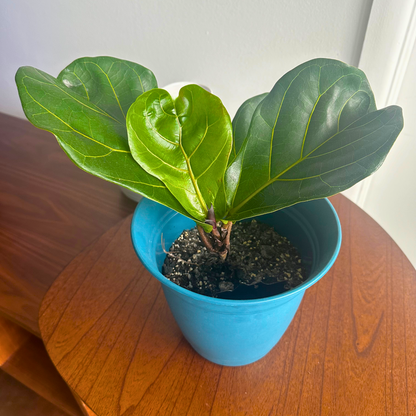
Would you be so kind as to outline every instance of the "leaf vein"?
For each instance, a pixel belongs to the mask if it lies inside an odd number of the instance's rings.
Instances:
[[[127,62],[123,61],[123,65],[124,64],[135,73],[139,80],[141,86],[142,92],[143,94],[144,90],[144,89],[141,77]]]
[[[122,114],[125,119],[126,117],[126,116],[121,106],[119,99],[111,81],[107,73],[97,64],[93,62],[89,61],[84,61],[86,65],[87,64],[91,64],[97,66],[106,77],[109,84],[113,92],[115,98],[117,102]],[[109,72],[114,64],[114,62],[110,65]]]
[[[69,96],[69,97],[83,106],[91,110],[108,117],[120,124],[118,120],[117,120],[107,113],[102,109],[95,105],[100,111],[92,107],[91,107],[80,101],[75,97],[67,92],[56,84],[48,80],[40,71],[35,68],[34,68],[39,75],[47,81],[48,82],[42,82],[39,80],[30,76],[26,75],[22,77],[22,81],[23,83],[23,79],[27,78],[31,79],[36,82],[50,86],[58,88],[60,91]]]
[[[78,75],[76,74],[75,70],[75,68],[72,72],[81,83],[84,88],[86,95],[88,100],[90,100],[88,92],[86,87],[84,83]]]
[[[50,111],[36,100],[34,98],[28,91],[26,86],[23,82],[23,84],[27,93],[33,101],[34,102],[44,109],[50,114],[56,118],[68,127],[74,132],[98,144],[102,146],[112,150],[112,151],[124,153],[130,153],[129,151],[118,149],[111,148],[111,147],[100,142],[78,131],[71,126],[55,114]],[[53,130],[47,130],[50,131],[53,133]]]
[[[189,161],[198,149],[206,136],[206,135],[208,131],[209,126],[208,125],[208,116],[206,113],[206,126],[205,131],[201,139],[198,144],[193,151],[189,157]],[[215,124],[214,122],[213,124]]]
[[[164,164],[170,167],[175,170],[179,171],[180,172],[187,173],[187,170],[179,168],[176,167],[166,162],[150,150],[139,137],[136,131],[134,129],[133,131],[134,133],[136,138],[150,154],[160,161]]]
[[[220,156],[223,150],[227,144],[227,141],[224,141],[224,143],[222,147],[215,158],[214,159],[204,171],[195,179],[196,181],[205,174],[218,159]]]

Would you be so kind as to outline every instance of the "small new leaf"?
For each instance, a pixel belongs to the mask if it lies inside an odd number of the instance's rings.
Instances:
[[[207,216],[208,209],[213,204],[226,169],[232,145],[232,127],[230,118],[220,99],[197,85],[188,85],[180,90],[179,96],[174,100],[164,89],[153,89],[140,96],[130,108],[127,117],[127,126],[130,148],[134,158],[146,172],[160,179],[194,219],[204,222]]]

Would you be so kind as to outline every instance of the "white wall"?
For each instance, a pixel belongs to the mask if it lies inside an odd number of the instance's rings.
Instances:
[[[395,100],[403,109],[405,126],[382,167],[373,176],[364,201],[363,209],[373,217],[391,236],[398,244],[416,268],[416,265],[416,150],[416,45],[415,43],[397,100]]]
[[[134,61],[152,69],[161,85],[183,80],[189,80],[207,85],[221,98],[232,116],[243,101],[252,96],[269,90],[281,75],[303,61],[317,57],[332,57],[357,66],[363,41],[372,0],[202,0],[63,0],[0,0],[0,111],[18,116],[23,116],[14,83],[14,75],[18,67],[24,65],[35,66],[55,76],[74,59],[83,56],[110,55]]]
[[[368,213],[390,234],[416,268],[416,165],[415,161],[416,149],[416,0],[374,0],[358,67],[364,70],[371,82],[379,108],[395,104],[402,106],[405,120],[403,129],[382,167],[373,175],[348,190],[344,193]]]

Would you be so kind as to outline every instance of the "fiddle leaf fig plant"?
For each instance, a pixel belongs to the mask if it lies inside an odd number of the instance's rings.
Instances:
[[[167,91],[157,88],[156,79],[151,71],[135,63],[110,57],[78,58],[55,78],[33,67],[21,67],[16,74],[16,80],[25,115],[34,125],[53,133],[61,146],[74,163],[85,171],[130,189],[177,211],[195,220],[202,240],[207,248],[225,258],[229,251],[232,222],[275,211],[299,202],[331,196],[348,188],[376,171],[382,164],[403,126],[401,107],[393,106],[378,110],[368,80],[362,71],[339,61],[328,59],[315,59],[300,65],[283,76],[269,92],[251,98],[242,104],[232,122],[220,99],[197,85],[188,85],[182,88],[177,98],[173,99]]]

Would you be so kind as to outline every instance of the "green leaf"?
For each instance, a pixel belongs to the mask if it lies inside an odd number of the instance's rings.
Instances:
[[[282,77],[267,96],[258,105],[253,115],[246,139],[235,160],[228,169],[225,176],[227,211],[225,218],[233,221],[274,211],[299,202],[333,195],[350,187],[372,173],[381,165],[403,126],[401,108],[394,106],[376,111],[373,94],[363,72],[342,62],[326,59],[317,59],[302,64]]]
[[[232,122],[233,130],[233,147],[229,162],[230,165],[235,159],[247,135],[252,118],[255,111],[258,105],[269,93],[264,93],[253,97],[247,100],[241,105],[236,114]]]
[[[125,124],[125,120],[128,109],[134,102],[138,96],[149,90],[157,87],[157,82],[153,73],[148,69],[135,63],[115,58],[105,57],[86,57],[75,60],[59,74],[58,79],[60,81],[73,91],[90,101],[100,106],[101,109],[110,114],[121,123]]]
[[[233,132],[233,142],[232,151],[229,158],[228,164],[229,166],[234,162],[239,151],[247,135],[253,114],[257,106],[265,97],[269,93],[264,93],[246,100],[239,108],[232,122]],[[236,166],[240,166],[240,163],[235,164],[233,169],[228,169],[225,174],[227,176],[222,179],[221,184],[214,203],[214,208],[217,218],[226,222],[227,221],[223,218],[231,204],[231,198],[232,192],[227,192],[226,186],[228,187],[233,181],[233,176]]]
[[[141,92],[139,85],[144,85],[146,88],[156,84],[153,74],[146,70],[138,71],[139,65],[127,62],[124,71],[124,77],[119,78],[125,61],[106,57],[104,58],[85,58],[76,61],[63,71],[57,79],[41,71],[31,67],[21,67],[16,74],[16,81],[23,108],[27,117],[35,126],[53,133],[63,149],[75,164],[82,169],[111,182],[118,184],[187,215],[186,212],[161,181],[147,173],[134,160],[129,149],[125,121],[117,102],[125,109],[129,106],[129,100],[134,101]],[[104,71],[108,71],[107,76],[97,79],[95,73],[84,70],[76,63],[85,60],[98,62]],[[134,68],[142,77],[140,82],[130,67]],[[111,82],[115,91],[111,97],[109,86]],[[74,69],[78,78],[69,78]],[[127,90],[135,84],[134,93]],[[118,68],[118,72],[113,72],[113,68]]]
[[[147,172],[160,179],[194,219],[202,221],[206,219],[208,209],[214,201],[226,168],[232,145],[232,127],[230,118],[220,99],[197,85],[188,85],[181,89],[178,98],[174,101],[166,90],[158,89],[151,90],[139,97],[129,110],[127,118],[127,125],[130,147],[134,158]]]

